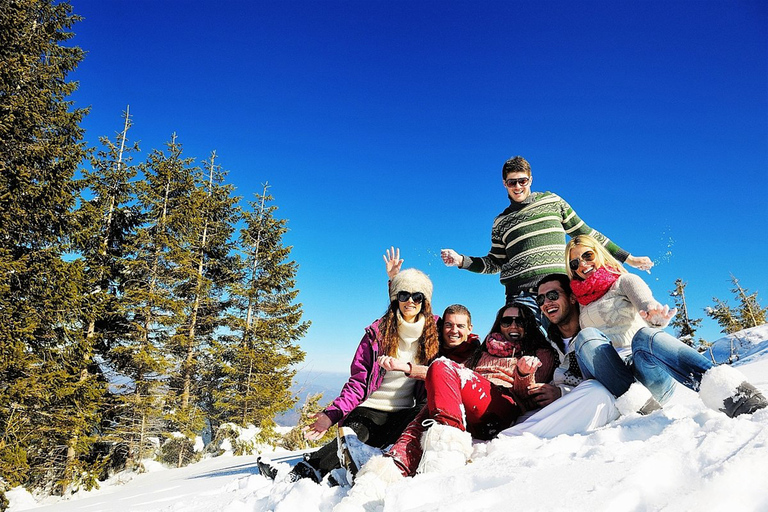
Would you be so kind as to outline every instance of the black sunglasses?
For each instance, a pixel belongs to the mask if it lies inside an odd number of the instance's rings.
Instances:
[[[500,319],[500,326],[506,328],[510,327],[513,323],[520,327],[524,327],[524,318],[521,316],[505,316]]]
[[[397,300],[400,302],[406,302],[410,299],[412,299],[414,303],[419,304],[424,300],[424,294],[420,292],[413,293],[405,291],[401,291],[397,293]]]
[[[546,300],[554,301],[558,300],[560,296],[559,292],[555,290],[551,290],[544,294],[540,294],[536,296],[536,302],[540,308],[544,304]]]
[[[576,271],[579,267],[580,261],[589,262],[594,261],[595,257],[595,253],[592,251],[585,251],[580,257],[576,258],[570,260],[569,264],[571,271]]]
[[[510,178],[505,180],[505,185],[510,188],[515,186],[518,184],[522,186],[526,186],[530,180],[530,178],[528,177],[524,177],[520,178]]]

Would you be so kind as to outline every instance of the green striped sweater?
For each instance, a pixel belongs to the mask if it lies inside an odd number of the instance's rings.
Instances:
[[[541,278],[552,273],[566,273],[564,258],[566,234],[570,237],[586,234],[592,235],[606,247],[609,252],[622,263],[630,255],[602,234],[585,224],[567,202],[552,192],[532,192],[524,203],[513,203],[494,219],[491,236],[491,249],[486,257],[464,257],[462,268],[479,273],[501,273],[500,281],[506,288],[507,298],[535,287]]]

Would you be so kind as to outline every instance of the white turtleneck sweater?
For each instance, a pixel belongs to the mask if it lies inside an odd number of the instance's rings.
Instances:
[[[368,397],[360,406],[383,411],[394,411],[413,407],[416,403],[412,392],[417,380],[408,378],[402,371],[388,371],[384,376],[381,386]],[[401,360],[415,364],[418,350],[418,340],[423,332],[425,321],[424,315],[420,315],[418,319],[412,323],[404,322],[398,310],[398,329],[399,341],[396,357]]]

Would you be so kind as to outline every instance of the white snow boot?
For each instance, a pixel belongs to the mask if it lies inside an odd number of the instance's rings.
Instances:
[[[749,383],[741,372],[727,365],[722,365],[710,369],[702,377],[699,393],[701,400],[710,408],[723,412],[731,418],[744,414],[750,414],[768,406],[768,402],[762,393]]]
[[[368,445],[359,440],[358,436],[351,427],[338,427],[337,438],[337,455],[342,466],[346,472],[346,480],[351,484],[354,480],[359,470],[372,458],[383,453],[383,450]]]
[[[334,507],[333,512],[345,512],[376,511],[383,503],[387,488],[404,477],[392,458],[379,455],[372,458],[361,467],[354,480],[354,485],[350,490],[345,498]]]
[[[470,434],[457,428],[435,422],[423,435],[421,441],[423,452],[421,460],[417,469],[417,473],[426,473],[442,471],[449,471],[463,467],[467,462],[472,452],[472,439]]]
[[[635,414],[647,415],[654,411],[662,408],[658,401],[652,395],[648,389],[642,383],[635,381],[625,393],[616,399],[615,405],[619,412],[624,416]]]

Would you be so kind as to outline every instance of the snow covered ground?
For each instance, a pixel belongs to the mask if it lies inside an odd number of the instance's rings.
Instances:
[[[768,511],[768,410],[761,410],[751,416],[732,419],[706,408],[693,392],[679,386],[674,397],[663,410],[644,417],[625,417],[589,435],[561,436],[547,441],[529,435],[476,445],[472,463],[451,474],[422,475],[399,482],[389,491],[383,511],[500,511],[507,510],[546,511],[727,511]],[[49,498],[41,504],[20,489],[10,491],[11,512],[34,508],[36,512],[161,512],[183,511],[187,512],[330,511],[344,497],[346,490],[317,485],[306,480],[292,484],[271,482],[257,474],[256,456],[233,457],[221,456],[179,469],[155,469],[119,485],[120,477],[103,484],[100,490],[79,494],[67,500]],[[740,360],[737,365],[764,394],[768,392],[768,324],[746,333],[738,333]],[[296,460],[296,453],[284,452],[271,455],[275,461]],[[731,349],[729,340],[720,340],[714,350],[717,355],[725,342]]]

